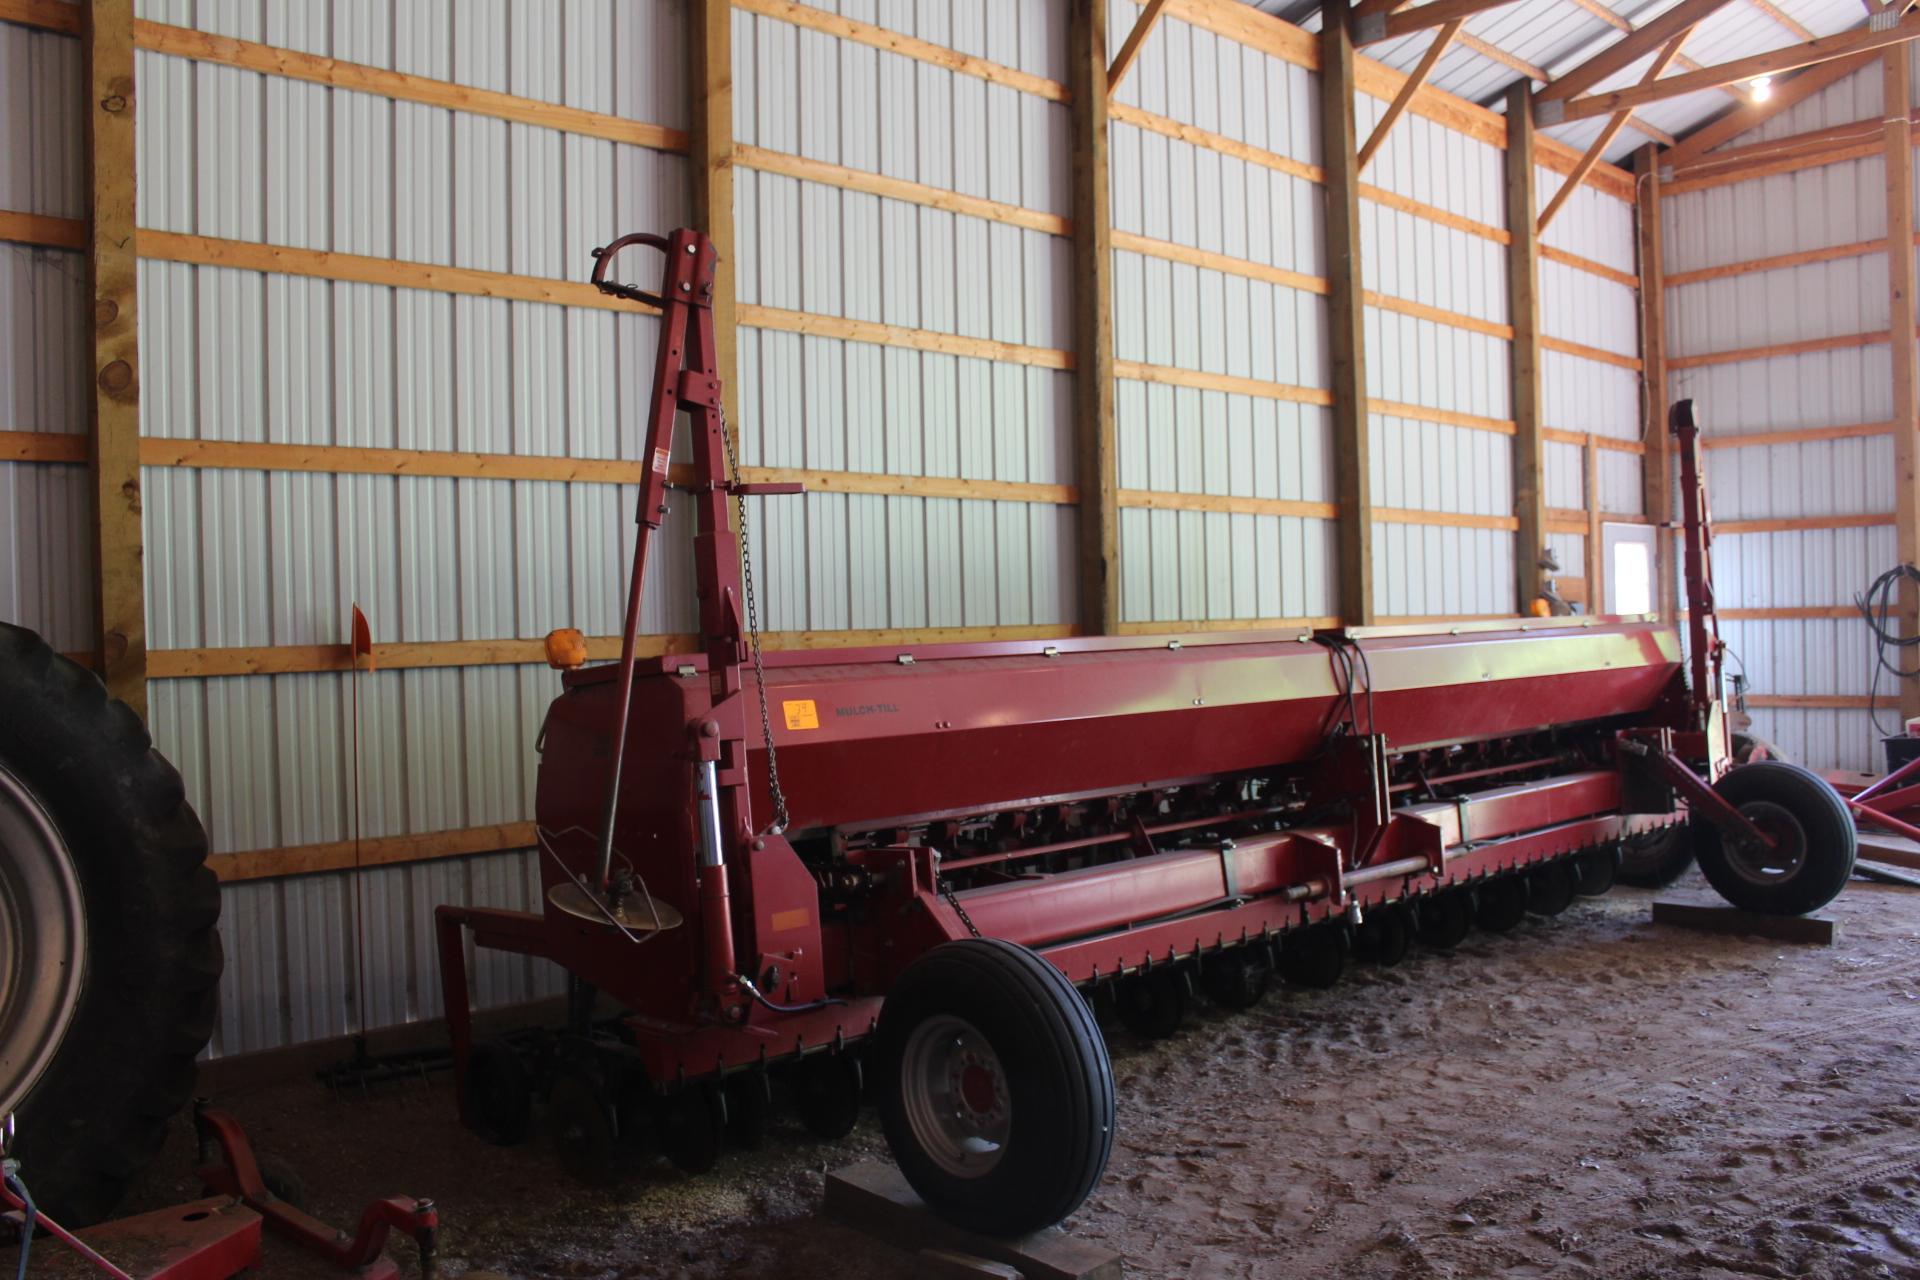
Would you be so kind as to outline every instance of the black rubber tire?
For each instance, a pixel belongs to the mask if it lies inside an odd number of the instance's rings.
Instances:
[[[1208,999],[1223,1009],[1240,1011],[1252,1008],[1264,998],[1270,985],[1271,971],[1263,956],[1256,955],[1245,946],[1238,946],[1221,951],[1205,960],[1201,970],[1201,982]]]
[[[1460,886],[1442,891],[1419,901],[1416,906],[1416,936],[1423,945],[1438,950],[1451,950],[1463,941],[1471,930],[1475,915],[1475,895],[1471,886]]]
[[[749,1071],[728,1078],[725,1087],[727,1111],[725,1138],[728,1146],[737,1150],[754,1151],[763,1147],[771,1121],[772,1102],[769,1076],[759,1071]]]
[[[792,1081],[797,1112],[804,1126],[818,1139],[833,1141],[847,1136],[857,1125],[864,1088],[864,1072],[859,1058],[849,1053],[825,1053],[803,1059],[795,1070]]]
[[[1611,890],[1617,879],[1620,866],[1620,854],[1617,847],[1605,847],[1586,850],[1575,859],[1577,874],[1576,892],[1582,896],[1594,897],[1603,896]]]
[[[893,1154],[908,1182],[939,1215],[964,1228],[996,1236],[1020,1235],[1055,1224],[1077,1209],[1100,1181],[1110,1157],[1115,1127],[1115,1088],[1106,1047],[1087,1002],[1059,970],[1031,950],[999,939],[965,939],[943,944],[920,957],[900,976],[883,1007],[876,1035],[882,1124]],[[991,1046],[1004,1071],[1013,1126],[997,1162],[980,1177],[964,1178],[941,1169],[918,1145],[902,1099],[903,1058],[914,1030],[930,1017],[956,1016],[970,1023]]]
[[[174,767],[156,751],[140,719],[90,672],[56,653],[31,631],[0,623],[0,763],[27,786],[57,825],[77,868],[87,925],[87,970],[76,1010],[60,1047],[17,1111],[16,1157],[42,1211],[67,1226],[85,1226],[109,1216],[129,1179],[159,1153],[169,1120],[192,1098],[197,1057],[213,1035],[223,957],[217,927],[220,905],[218,883],[206,865],[207,838]]]
[[[1527,890],[1526,911],[1548,917],[1557,916],[1570,907],[1578,891],[1579,873],[1570,859],[1564,858],[1534,867],[1526,874]]]
[[[683,1172],[696,1175],[707,1173],[719,1162],[729,1118],[729,1111],[721,1090],[710,1084],[691,1084],[660,1101],[658,1132],[662,1153]]]
[[[1336,926],[1321,925],[1287,934],[1281,945],[1280,962],[1281,975],[1288,985],[1309,989],[1328,989],[1337,984],[1344,970],[1347,941],[1344,930]]]
[[[1169,1038],[1184,1024],[1189,1004],[1188,980],[1185,974],[1173,968],[1162,968],[1124,978],[1116,987],[1114,993],[1115,1007],[1121,1022],[1128,1030],[1144,1039],[1155,1040]]]
[[[463,1086],[466,1097],[466,1110],[471,1129],[486,1142],[502,1146],[514,1146],[524,1141],[530,1129],[534,1087],[532,1072],[521,1053],[508,1041],[496,1040],[475,1045],[469,1055]]]
[[[1404,959],[1409,949],[1411,933],[1406,910],[1397,903],[1374,908],[1366,913],[1363,921],[1353,932],[1353,953],[1356,960],[1385,967],[1397,965]]]
[[[1528,911],[1529,887],[1525,876],[1510,873],[1493,877],[1480,883],[1477,889],[1474,922],[1479,929],[1494,933],[1506,933],[1517,927]]]
[[[572,1178],[588,1186],[606,1187],[615,1181],[619,1130],[615,1112],[599,1073],[587,1064],[563,1063],[556,1069],[548,1102],[550,1126],[559,1163]]]
[[[1853,874],[1857,853],[1857,829],[1844,802],[1826,781],[1803,767],[1776,760],[1764,760],[1736,767],[1724,775],[1714,790],[1738,809],[1764,803],[1795,826],[1805,845],[1805,856],[1796,870],[1769,883],[1755,883],[1734,868],[1723,832],[1705,820],[1696,822],[1695,844],[1702,871],[1715,890],[1732,905],[1757,914],[1798,915],[1817,910],[1834,900]]]
[[[1630,837],[1622,842],[1620,863],[1617,878],[1620,883],[1644,888],[1663,888],[1675,882],[1694,863],[1695,849],[1693,834],[1687,823],[1677,823],[1664,828]]]

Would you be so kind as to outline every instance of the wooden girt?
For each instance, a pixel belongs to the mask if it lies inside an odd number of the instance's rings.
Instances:
[[[1514,0],[1430,0],[1415,7],[1399,7],[1390,12],[1356,18],[1353,29],[1353,39],[1356,46],[1362,46],[1436,27],[1514,2]]]
[[[1614,114],[1589,146],[1538,219],[1537,231],[1543,234],[1552,220],[1582,183],[1631,117],[1631,111],[1623,110]],[[1671,39],[1656,56],[1641,79],[1641,84],[1649,84],[1659,79],[1674,62],[1694,28],[1687,28]]]
[[[1764,102],[1746,101],[1683,138],[1660,158],[1662,166],[1668,169],[1677,169],[1702,158],[1712,149],[1753,128],[1869,64],[1874,56],[1870,52],[1815,65],[1773,85],[1769,99]]]
[[[1439,59],[1459,33],[1465,19],[1455,18],[1443,26],[1428,47],[1412,74],[1407,78],[1359,152],[1356,164],[1356,173],[1363,172],[1415,95],[1427,81]]]
[[[1562,122],[1583,119],[1690,93],[1767,76],[1852,55],[1903,44],[1920,37],[1920,15],[1912,15],[1879,31],[1870,27],[1754,55],[1695,71],[1669,77],[1650,84],[1590,95],[1567,102],[1558,117]]]
[[[1114,386],[1114,341],[1112,325],[1112,233],[1108,152],[1109,116],[1108,6],[1105,0],[1072,0],[1069,17],[1071,260],[1074,280],[1072,322],[1074,353],[1073,417],[1076,448],[1078,497],[1078,612],[1085,634],[1116,634],[1120,621],[1119,508]]]
[[[1130,32],[1106,73],[1107,90],[1110,95],[1118,90],[1119,85],[1135,60],[1145,40],[1164,13],[1170,0],[1148,0],[1144,9],[1137,18]]]
[[[1558,105],[1593,87],[1610,76],[1618,73],[1665,44],[1682,31],[1690,29],[1727,4],[1731,0],[1684,0],[1681,4],[1596,53],[1586,61],[1549,84],[1535,96],[1535,118],[1538,125],[1558,124],[1561,109]]]

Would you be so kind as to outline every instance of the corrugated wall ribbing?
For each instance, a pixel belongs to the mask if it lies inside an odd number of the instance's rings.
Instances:
[[[1317,617],[1338,613],[1332,521],[1314,516],[1133,508],[1121,511],[1122,617],[1131,622]],[[1122,490],[1327,503],[1332,498],[1331,414],[1324,406],[1121,377],[1116,384],[1119,485]],[[1320,293],[1118,247],[1114,255],[1114,328],[1116,359],[1310,388],[1327,386],[1326,303]],[[1324,276],[1323,192],[1306,179],[1116,119],[1109,130],[1114,231],[1308,276]],[[1303,69],[1169,17],[1146,43],[1115,101],[1306,164],[1318,163],[1313,77]],[[1128,0],[1112,0],[1109,19],[1118,42],[1139,14]]]
[[[1884,422],[1892,415],[1886,254],[1878,247],[1863,255],[1670,287],[1667,297],[1669,352],[1683,359],[1801,340],[1881,333],[1881,340],[1835,350],[1716,363],[1671,372],[1672,396],[1696,400],[1707,438],[1772,431]],[[1734,609],[1843,608],[1876,574],[1896,563],[1892,437],[1877,436],[1710,450],[1706,456],[1715,516],[1719,521],[1886,514],[1882,527],[1722,533],[1715,544],[1716,586],[1721,607]],[[1669,197],[1662,202],[1667,274],[1885,238],[1884,162],[1878,155]],[[1757,694],[1852,698],[1868,695],[1873,663],[1868,633],[1856,619],[1747,619],[1722,623],[1723,634]],[[1792,757],[1818,768],[1879,766],[1877,736],[1864,709],[1754,708],[1755,731],[1775,741]],[[1880,65],[1876,62],[1728,145],[1738,145],[1866,120],[1862,139],[1879,138]],[[1897,696],[1884,675],[1879,682],[1883,721],[1897,722]]]
[[[633,457],[656,325],[650,317],[153,261],[142,263],[143,434],[160,437],[604,458]],[[584,276],[590,248],[625,230],[671,228],[689,217],[682,159],[637,147],[141,52],[140,221],[144,228],[564,279]],[[366,609],[377,641],[532,637],[558,625],[616,631],[633,491],[611,485],[150,468],[145,472],[149,637],[156,649],[342,642],[351,604]],[[144,17],[675,127],[685,122],[680,5],[448,3],[399,7],[145,4]],[[351,837],[351,682],[335,674],[158,681],[151,692],[155,738],[180,767],[220,853]],[[533,741],[557,682],[544,667],[485,667],[384,673],[362,678],[362,834],[373,837],[523,820],[532,816]],[[336,1034],[358,1025],[354,880],[327,875],[227,887],[223,929],[231,955],[214,1053],[227,1054]],[[532,855],[511,853],[363,873],[357,891],[366,913],[366,1026],[432,1016],[440,1008],[429,915],[436,901],[525,907],[538,901]],[[671,527],[644,621],[647,631],[685,631],[693,622],[685,530]],[[491,1004],[558,991],[557,971],[510,956],[482,956],[476,997]]]
[[[1377,412],[1370,413],[1373,500],[1379,507],[1479,517],[1513,516],[1512,436],[1470,426]],[[1509,340],[1484,332],[1368,305],[1365,313],[1368,394],[1410,406],[1494,420],[1510,420]],[[1382,616],[1503,614],[1513,612],[1514,535],[1505,529],[1397,521],[1375,523],[1374,605]],[[1363,199],[1360,246],[1366,287],[1394,298],[1453,311],[1493,324],[1507,324],[1506,248],[1492,239]],[[1488,227],[1502,224],[1504,152],[1410,113],[1398,121],[1363,176],[1363,181]],[[1356,135],[1363,140],[1372,133],[1387,104],[1365,95],[1356,100]]]
[[[60,650],[86,650],[94,645],[90,482],[83,466],[0,461],[0,618],[33,628]],[[78,252],[0,243],[0,430],[83,435],[87,430],[85,261]],[[0,210],[75,219],[86,214],[79,44],[69,37],[0,22]]]
[[[1541,352],[1542,410],[1546,427],[1612,440],[1639,441],[1642,428],[1643,383],[1638,369],[1562,351]],[[1542,336],[1573,342],[1624,357],[1639,357],[1639,292],[1628,284],[1542,257],[1539,294]],[[1590,495],[1596,496],[1602,516],[1645,514],[1641,455],[1608,447],[1589,450],[1550,440],[1545,447],[1548,508],[1587,508]],[[1573,253],[1629,275],[1637,274],[1636,220],[1633,206],[1585,188],[1572,195],[1541,238],[1544,246]],[[1590,597],[1596,590],[1597,549],[1589,548],[1587,536],[1560,532],[1548,537],[1565,575],[1587,577]],[[1536,193],[1543,210],[1564,184],[1564,175],[1536,165]],[[1591,606],[1596,612],[1605,609],[1602,599]]]
[[[743,463],[757,465],[1055,484],[1074,483],[1070,371],[755,327],[743,315],[739,344]],[[1064,237],[742,166],[736,169],[739,302],[1062,351],[1071,346],[1069,244]],[[1052,214],[1069,213],[1067,108],[1032,94],[774,19],[735,12],[735,133],[739,143]],[[834,494],[753,500],[769,628],[817,630],[1071,623],[1076,618],[1076,512],[1060,503]],[[846,1],[839,13],[1054,80],[1065,76],[1065,4],[1006,0],[956,7]]]

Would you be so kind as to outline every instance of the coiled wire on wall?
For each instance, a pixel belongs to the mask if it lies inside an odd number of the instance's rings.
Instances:
[[[1883,670],[1894,677],[1897,691],[1898,681],[1920,678],[1920,666],[1909,668],[1899,665],[1899,651],[1920,647],[1920,635],[1900,636],[1894,614],[1899,586],[1903,582],[1913,583],[1916,593],[1920,595],[1920,569],[1910,563],[1903,563],[1883,572],[1862,594],[1855,596],[1855,604],[1873,636],[1875,662],[1870,681],[1869,696],[1869,714],[1875,732],[1885,732],[1878,719],[1878,683]]]

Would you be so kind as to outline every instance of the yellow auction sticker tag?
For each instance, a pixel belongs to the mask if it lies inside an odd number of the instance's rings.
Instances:
[[[811,730],[820,727],[815,701],[811,700],[792,700],[782,702],[786,728],[790,730]]]

